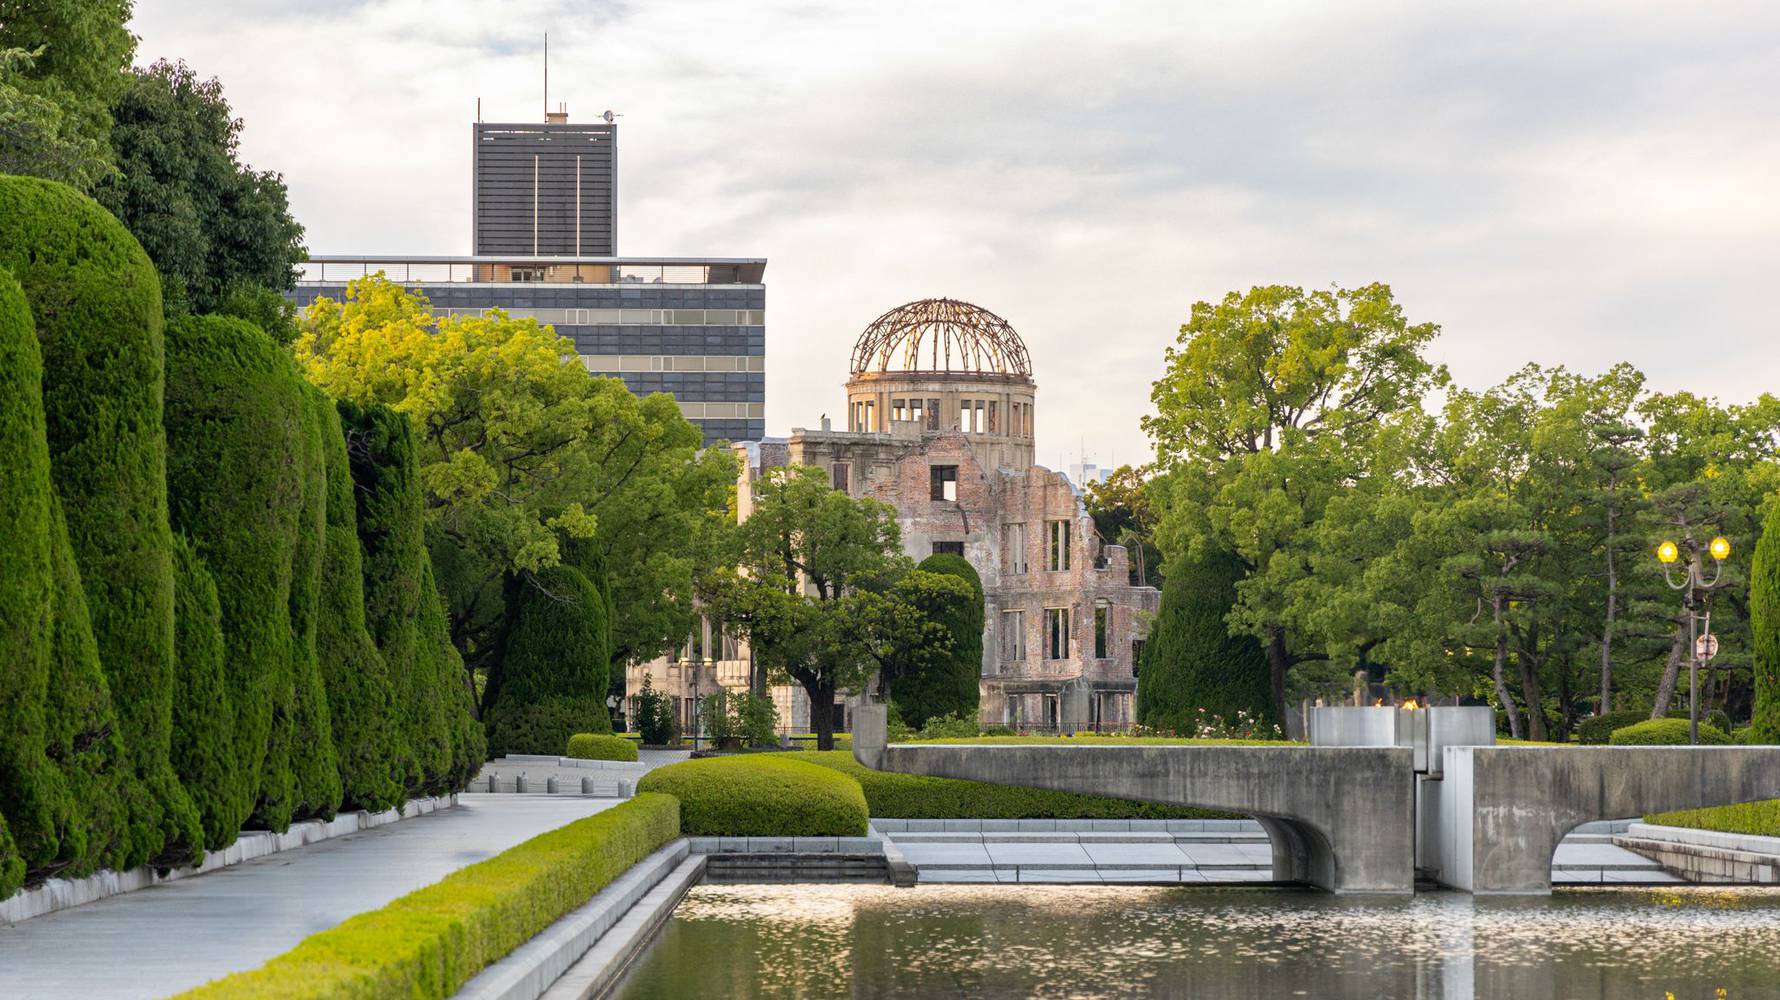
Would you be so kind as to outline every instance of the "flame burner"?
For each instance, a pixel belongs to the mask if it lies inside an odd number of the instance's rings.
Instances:
[[[1487,746],[1495,744],[1495,713],[1488,707],[1421,706],[1412,698],[1400,706],[1325,706],[1311,709],[1310,740],[1313,746],[1404,746],[1414,749],[1415,771],[1438,778],[1442,772],[1442,751],[1449,746]]]

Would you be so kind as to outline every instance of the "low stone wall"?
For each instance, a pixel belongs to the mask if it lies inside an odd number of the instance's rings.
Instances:
[[[85,903],[224,868],[291,849],[380,826],[457,805],[457,795],[421,798],[408,801],[402,809],[371,813],[361,811],[343,812],[330,821],[315,820],[293,823],[283,834],[266,831],[245,831],[228,847],[207,853],[202,863],[161,872],[149,865],[123,872],[102,871],[78,880],[51,879],[37,888],[25,890],[0,902],[0,923],[11,924]]]
[[[1728,833],[1688,828],[1634,823],[1623,833],[1613,837],[1613,844],[1656,861],[1666,869],[1692,882],[1712,884],[1780,884],[1780,838]]]

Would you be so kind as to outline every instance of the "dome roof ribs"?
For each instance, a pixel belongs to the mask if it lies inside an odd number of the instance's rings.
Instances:
[[[986,309],[964,301],[947,298],[932,298],[913,301],[890,310],[873,321],[860,336],[852,353],[851,373],[855,376],[885,373],[928,375],[969,374],[1031,379],[1030,359],[1023,341],[1007,321]]]

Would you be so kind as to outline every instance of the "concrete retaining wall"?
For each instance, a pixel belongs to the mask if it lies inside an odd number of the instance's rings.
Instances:
[[[1691,882],[1714,884],[1780,884],[1780,837],[1768,837],[1638,823],[1634,823],[1622,834],[1613,837],[1614,844],[1653,860]]]
[[[202,863],[161,872],[148,865],[124,872],[104,871],[76,880],[51,879],[37,888],[26,890],[0,901],[0,923],[11,924],[92,901],[236,865],[246,861],[425,814],[458,804],[455,795],[414,799],[406,803],[402,809],[373,813],[358,811],[340,813],[331,821],[314,820],[295,823],[283,834],[266,831],[245,831],[228,847],[207,853]]]

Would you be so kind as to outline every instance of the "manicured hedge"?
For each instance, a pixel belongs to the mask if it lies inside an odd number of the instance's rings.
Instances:
[[[868,820],[867,803],[859,784],[840,772],[808,762],[805,755],[752,754],[687,761],[651,770],[638,784],[638,792],[660,792],[679,798],[682,830],[688,835],[719,836],[864,836]]]
[[[122,788],[129,821],[118,831],[123,864],[191,860],[199,852],[202,836],[198,812],[174,774],[170,757],[174,689],[173,556],[167,511],[166,443],[163,431],[164,364],[161,295],[153,264],[124,226],[91,199],[66,186],[33,178],[0,176],[0,266],[10,270],[30,304],[42,353],[45,416],[51,478],[63,506],[68,535],[86,596],[99,662],[105,672],[124,752],[136,773]]]
[[[670,796],[640,795],[630,801],[536,837],[487,860],[457,871],[436,883],[307,938],[295,948],[254,970],[232,975],[179,995],[186,1000],[244,1000],[277,997],[311,1000],[437,1000],[453,995],[468,979],[591,898],[617,876],[679,834],[678,806]]]
[[[579,733],[569,737],[565,756],[578,759],[622,761],[637,761],[639,757],[637,746],[630,740],[616,735]]]
[[[1750,803],[1647,815],[1643,819],[1648,823],[1694,828],[1721,832],[1773,837],[1780,837],[1780,800],[1768,800]]]
[[[605,704],[610,652],[610,635],[606,601],[589,579],[571,566],[557,565],[532,574],[512,576],[505,592],[505,613],[497,653],[490,670],[483,700],[490,754],[557,754],[571,735],[583,732],[611,732],[610,716]]]
[[[1235,814],[1199,809],[1188,809],[1112,798],[953,779],[874,771],[859,764],[848,752],[832,751],[800,754],[797,759],[833,769],[854,779],[861,787],[873,818],[902,818],[1023,819],[1030,818],[1224,818]]]
[[[1585,745],[1604,745],[1608,744],[1614,731],[1650,719],[1650,711],[1632,709],[1615,711],[1583,719],[1576,727],[1577,743]]]
[[[1664,718],[1644,721],[1614,731],[1610,739],[1612,745],[1630,746],[1649,745],[1685,745],[1689,743],[1690,723],[1685,719]],[[1729,735],[1714,727],[1701,722],[1697,728],[1700,745],[1722,745],[1731,743]]]

